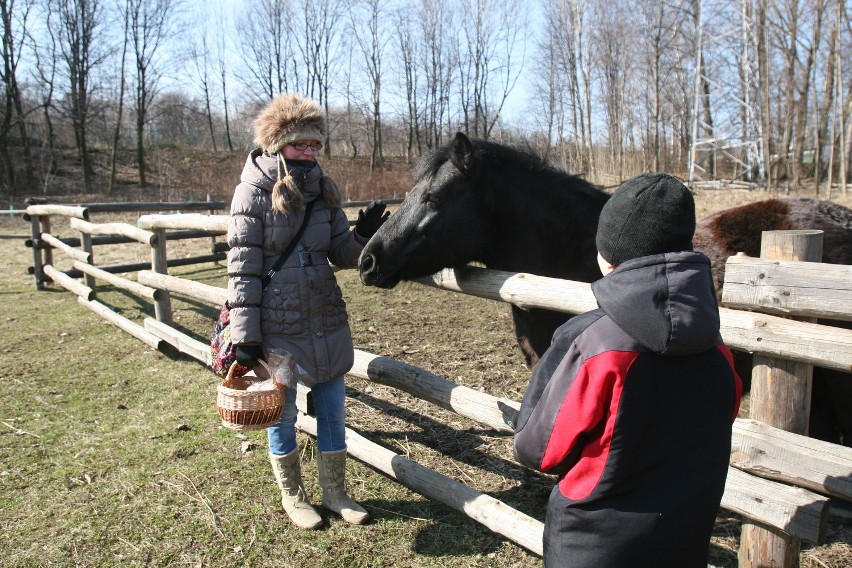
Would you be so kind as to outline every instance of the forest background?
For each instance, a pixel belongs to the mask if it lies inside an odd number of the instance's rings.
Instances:
[[[472,136],[532,147],[566,168],[608,187],[647,169],[667,171],[693,182],[723,178],[770,190],[808,187],[825,192],[848,178],[852,132],[852,74],[848,68],[852,31],[847,0],[674,0],[662,3],[633,0],[423,0],[317,0],[307,3],[276,0],[197,2],[186,0],[4,0],[0,5],[3,26],[2,105],[0,112],[0,199],[17,208],[31,195],[66,196],[70,199],[229,198],[252,137],[252,120],[261,106],[280,92],[299,92],[319,100],[330,117],[322,158],[349,198],[389,197],[405,191],[410,163],[461,130]]]

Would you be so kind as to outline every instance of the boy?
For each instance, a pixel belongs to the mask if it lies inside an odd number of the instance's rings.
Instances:
[[[691,251],[695,222],[694,202],[688,188],[666,174],[643,174],[622,184],[602,209],[596,240],[603,277],[591,285],[600,309],[573,318],[556,331],[551,345],[536,368],[520,409],[514,444],[515,459],[532,468],[560,476],[549,500],[544,533],[544,565],[556,567],[706,567],[711,533],[725,485],[731,442],[731,425],[739,406],[741,383],[734,370],[731,355],[719,336],[719,315],[707,256]]]

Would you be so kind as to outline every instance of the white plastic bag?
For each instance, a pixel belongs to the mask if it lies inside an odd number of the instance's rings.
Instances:
[[[269,379],[250,385],[247,390],[268,390],[274,388],[295,388],[298,382],[311,387],[315,382],[311,376],[296,362],[292,354],[282,349],[272,349],[267,352],[266,360],[259,360],[269,375]]]

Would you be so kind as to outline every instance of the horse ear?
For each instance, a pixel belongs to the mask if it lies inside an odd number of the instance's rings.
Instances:
[[[469,138],[462,132],[457,132],[451,144],[450,160],[454,165],[463,175],[467,175],[471,169],[473,158],[473,145]]]

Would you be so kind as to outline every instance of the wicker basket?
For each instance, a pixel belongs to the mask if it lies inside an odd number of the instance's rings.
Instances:
[[[285,402],[285,389],[276,388],[270,390],[250,391],[246,390],[253,382],[243,377],[233,377],[233,371],[237,365],[236,361],[230,368],[225,380],[217,388],[217,407],[224,427],[235,430],[259,430],[264,429],[278,422]]]

